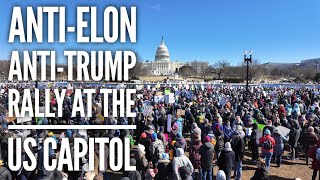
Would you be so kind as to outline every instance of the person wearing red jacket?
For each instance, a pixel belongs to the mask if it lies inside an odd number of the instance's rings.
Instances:
[[[262,150],[262,156],[265,160],[266,162],[266,168],[268,172],[269,172],[271,160],[273,153],[273,147],[275,146],[275,142],[274,138],[271,137],[271,133],[269,129],[266,129],[265,131],[265,135],[259,139],[259,145],[261,146]]]
[[[308,156],[313,159],[312,162],[312,167],[311,167],[313,170],[312,180],[315,180],[317,176],[318,171],[320,171],[320,162],[316,157],[316,153],[318,148],[320,148],[320,140],[318,140],[317,143],[317,145],[312,147],[309,152]],[[320,172],[319,174],[319,179],[320,177]]]

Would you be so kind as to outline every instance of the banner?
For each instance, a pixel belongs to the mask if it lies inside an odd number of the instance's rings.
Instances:
[[[160,96],[154,96],[154,102],[159,103],[160,102],[164,102],[164,96],[162,95]]]

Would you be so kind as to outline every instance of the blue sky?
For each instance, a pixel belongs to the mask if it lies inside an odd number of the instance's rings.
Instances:
[[[229,0],[205,0],[201,1],[181,0],[141,0],[135,1],[131,0],[123,1],[86,0],[80,1],[73,0],[57,1],[33,0],[23,1],[15,0],[11,1],[1,1],[0,12],[0,21],[2,25],[0,32],[0,59],[10,59],[11,50],[31,50],[42,49],[57,50],[59,62],[63,62],[63,50],[72,49],[83,50],[120,50],[131,49],[138,53],[142,60],[153,60],[157,48],[163,35],[172,59],[182,61],[203,60],[212,63],[218,60],[228,60],[233,64],[237,64],[242,61],[244,49],[255,51],[253,57],[263,62],[299,62],[300,60],[320,57],[320,0],[314,0]],[[23,7],[29,6],[54,5],[61,5],[66,6],[67,16],[67,25],[76,25],[76,6],[83,5],[89,5],[98,6],[98,14],[103,14],[103,9],[109,5],[118,6],[122,5],[129,6],[137,6],[137,43],[116,44],[76,44],[75,34],[68,34],[66,43],[40,44],[25,44],[17,43],[11,44],[7,43],[10,24],[12,7],[16,5]],[[102,32],[100,28],[97,33]]]

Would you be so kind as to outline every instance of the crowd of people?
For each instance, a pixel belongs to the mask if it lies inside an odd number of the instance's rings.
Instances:
[[[8,125],[19,122],[5,117],[8,99],[7,94],[8,88],[24,89],[18,85],[2,85],[1,90],[1,104],[0,108],[2,115],[0,121],[1,127],[0,180],[7,180],[15,179],[24,180],[66,179],[73,180],[83,179],[92,180],[113,179],[115,173],[106,168],[102,173],[98,168],[99,164],[95,163],[94,171],[89,171],[87,160],[83,159],[81,165],[81,171],[69,171],[65,168],[61,171],[47,171],[43,166],[43,158],[44,150],[42,143],[44,138],[53,138],[59,143],[61,138],[68,137],[72,148],[74,138],[79,137],[87,139],[89,137],[130,138],[131,148],[131,155],[130,164],[136,166],[136,170],[127,172],[121,169],[121,179],[140,180],[167,180],[171,179],[184,180],[193,179],[210,180],[214,177],[218,180],[242,179],[242,169],[245,151],[251,159],[251,163],[257,166],[252,180],[267,180],[270,173],[270,166],[273,162],[280,169],[285,149],[290,152],[288,159],[293,160],[304,157],[306,165],[312,164],[313,174],[312,179],[316,179],[318,171],[320,171],[320,124],[319,119],[320,115],[318,90],[303,88],[269,88],[257,86],[247,90],[243,88],[230,86],[224,87],[209,86],[203,87],[178,85],[174,87],[141,87],[134,96],[135,104],[131,109],[138,115],[134,118],[118,118],[112,114],[101,119],[103,98],[99,92],[100,86],[95,86],[97,90],[92,103],[93,117],[88,118],[77,116],[71,118],[73,95],[66,96],[64,101],[63,118],[34,118],[30,121],[22,123],[29,124],[48,125],[65,124],[97,125],[101,124],[116,125],[137,125],[137,130],[71,130],[63,131],[33,130],[22,130],[8,131]],[[8,154],[8,137],[33,137],[39,140],[38,146],[32,150],[38,156],[38,166],[34,172],[27,171],[22,168],[18,171],[12,171],[7,168]],[[49,155],[51,160],[57,158],[58,151],[50,149]],[[53,113],[56,109],[55,98],[52,94],[50,107]],[[108,168],[109,149],[107,143],[104,159]],[[172,92],[174,96],[174,102],[168,102],[167,98],[158,98],[169,96]],[[95,147],[95,162],[99,160],[99,148]],[[89,89],[90,85],[75,87]],[[27,156],[23,155],[22,160],[30,161]],[[213,172],[214,166],[218,169],[217,173]]]

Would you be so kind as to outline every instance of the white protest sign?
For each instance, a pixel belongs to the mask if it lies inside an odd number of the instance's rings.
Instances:
[[[144,86],[142,85],[136,85],[136,90],[142,90]]]
[[[169,93],[169,94],[165,96],[165,103],[174,103],[175,102],[174,93]]]
[[[278,126],[277,128],[282,135],[287,136],[289,133],[290,131],[291,130],[283,126]]]
[[[25,117],[17,117],[17,123],[20,124],[24,123],[25,122],[29,122],[33,120],[31,119],[33,118],[29,117],[29,115]]]

